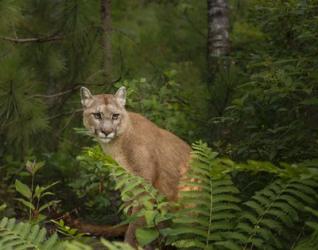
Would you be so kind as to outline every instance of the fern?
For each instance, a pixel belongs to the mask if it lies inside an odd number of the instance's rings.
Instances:
[[[66,250],[92,250],[94,249],[90,246],[86,244],[73,240],[75,241],[69,241],[63,242],[63,249]]]
[[[105,166],[109,168],[111,173],[111,177],[114,179],[116,184],[115,189],[120,190],[121,194],[122,201],[124,202],[121,208],[122,208],[126,214],[132,208],[141,206],[147,208],[152,207],[156,207],[162,203],[166,203],[166,198],[155,189],[151,184],[141,177],[127,171],[110,157],[104,154],[99,147],[88,148],[86,152],[88,156],[94,160],[101,161]]]
[[[100,151],[93,149],[87,150],[88,154],[96,160],[103,161],[105,165],[111,169],[112,175],[116,182],[116,188],[120,190],[124,203],[122,207],[126,213],[133,207],[140,208],[139,212],[132,217],[128,217],[127,223],[137,218],[144,217],[147,223],[146,228],[138,230],[141,239],[147,235],[151,238],[141,240],[148,243],[157,238],[165,239],[165,244],[174,246],[178,248],[203,249],[284,249],[298,243],[289,241],[293,234],[298,241],[296,236],[301,234],[300,229],[303,222],[303,217],[308,215],[304,207],[314,207],[317,203],[317,191],[318,186],[317,177],[314,172],[303,166],[283,164],[279,167],[267,162],[250,161],[244,164],[239,164],[227,159],[220,158],[205,144],[200,142],[193,145],[191,168],[186,177],[180,184],[188,189],[181,192],[180,209],[174,212],[169,211],[169,204],[164,197],[145,180],[128,172]],[[240,192],[232,181],[232,174],[239,172],[261,172],[270,173],[275,180],[266,187],[257,192],[245,202],[240,199]],[[172,221],[167,229],[158,229],[157,225],[162,221]],[[316,241],[316,235],[312,236]]]
[[[296,250],[309,250],[317,248],[318,244],[318,223],[317,218],[318,220],[318,211],[310,208],[308,207],[304,208],[316,219],[315,221],[313,220],[306,222],[307,227],[311,229],[314,232],[307,237],[306,237],[299,242],[298,243],[293,249]]]
[[[169,243],[179,248],[204,249],[284,249],[294,243],[290,241],[291,234],[299,234],[298,229],[302,222],[301,218],[306,215],[305,206],[312,207],[317,205],[317,191],[318,183],[315,175],[307,169],[301,167],[284,164],[279,168],[269,163],[265,163],[252,161],[245,164],[238,164],[226,159],[215,158],[217,154],[210,150],[206,145],[200,142],[193,145],[193,159],[187,179],[182,185],[192,188],[182,193],[181,204],[184,208],[176,213],[173,225],[165,231]],[[231,180],[231,173],[249,171],[257,172],[262,171],[273,174],[275,180],[263,189],[255,193],[249,200],[242,202],[239,198],[239,192]]]
[[[165,199],[163,195],[159,194],[157,190],[149,183],[142,178],[138,176],[132,174],[128,172],[123,168],[119,165],[114,163],[106,164],[111,167],[112,171],[111,175],[114,179],[116,183],[116,187],[115,188],[121,192],[121,197],[124,203],[122,207],[126,213],[133,207],[139,207],[144,205],[148,203],[152,206],[156,206],[156,203],[164,202]]]
[[[47,250],[52,249],[59,249],[59,244],[60,244],[57,240],[57,235],[55,234],[47,239],[47,233],[44,228],[40,229],[39,225],[31,225],[30,223],[26,223],[20,222],[18,224],[14,218],[10,219],[4,217],[0,222],[0,249],[12,250],[35,249]]]
[[[290,235],[292,228],[296,226],[299,221],[299,218],[306,205],[311,206],[316,203],[317,195],[315,191],[317,183],[311,180],[301,180],[292,178],[288,180],[278,179],[264,189],[258,192],[248,201],[243,204],[245,210],[240,217],[237,225],[233,231],[227,234],[227,241],[219,244],[231,249],[252,249],[256,248],[275,249],[283,249],[290,241]]]
[[[134,250],[134,248],[127,244],[128,243],[116,242],[110,242],[104,239],[101,239],[101,243],[110,250]],[[142,248],[138,248],[138,250],[139,250]]]
[[[137,229],[136,233],[136,237],[140,245],[144,246],[161,237],[161,231],[158,226],[160,223],[170,221],[172,214],[168,212],[174,204],[167,201],[166,197],[160,193],[147,181],[141,177],[129,172],[126,170],[111,158],[102,152],[99,147],[87,149],[87,155],[93,159],[103,162],[105,166],[110,169],[111,175],[115,181],[116,184],[115,189],[119,190],[121,194],[121,198],[123,202],[121,208],[128,217],[122,224],[130,223],[135,221],[140,218],[145,219],[145,227]],[[131,215],[128,213],[134,209],[139,212],[137,212]]]
[[[73,240],[74,241],[60,241],[56,234],[48,238],[46,230],[43,227],[42,229],[37,225],[33,225],[27,222],[18,222],[14,219],[3,218],[0,222],[0,249],[7,250],[29,250],[33,249],[42,250],[51,250],[49,249],[58,250],[91,250],[95,248],[85,243]],[[105,247],[99,247],[99,249],[124,250],[131,250],[134,249],[127,244],[119,242],[110,242],[101,238],[101,243],[100,245]]]
[[[190,191],[181,192],[181,204],[184,208],[177,212],[173,227],[165,231],[169,238],[168,243],[181,248],[191,247],[202,249],[209,249],[214,244],[225,239],[225,233],[233,228],[235,219],[240,209],[239,205],[240,199],[236,196],[239,192],[232,182],[230,177],[226,173],[225,162],[216,158],[217,154],[212,152],[206,145],[202,144],[193,145],[194,150],[193,155],[192,167],[188,174],[187,180],[180,185],[191,187]]]
[[[111,242],[104,239],[101,239],[101,243],[98,247],[98,249],[118,250],[134,250],[134,248],[127,244],[128,243],[116,242]],[[91,250],[96,249],[89,245],[82,243],[78,241],[67,241],[63,243],[63,249],[66,250]],[[138,248],[138,250],[142,249],[140,248]]]

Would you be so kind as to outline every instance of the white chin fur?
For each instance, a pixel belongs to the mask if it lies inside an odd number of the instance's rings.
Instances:
[[[114,138],[115,134],[113,131],[112,133],[110,133],[107,137],[99,136],[98,139],[99,140],[103,143],[108,143]]]
[[[98,140],[103,143],[108,143],[113,139],[111,138],[104,138],[106,137],[102,138],[99,137]]]

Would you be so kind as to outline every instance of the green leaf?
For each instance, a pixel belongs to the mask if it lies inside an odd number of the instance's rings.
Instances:
[[[148,226],[153,226],[154,224],[154,220],[158,214],[158,211],[145,211],[144,215],[145,217],[146,222]]]
[[[300,103],[304,105],[309,105],[318,106],[318,98],[309,98],[304,100]]]
[[[253,209],[257,212],[258,215],[261,215],[264,211],[263,207],[258,203],[253,200],[251,200],[244,203],[244,204],[249,207]],[[255,198],[254,196],[253,198]]]
[[[0,206],[0,211],[3,211],[7,206],[5,203],[1,205]]]
[[[233,242],[233,241],[228,240],[226,241],[218,242],[214,245],[219,245],[225,247],[225,249],[234,250],[240,250],[242,249],[241,246]]]
[[[205,244],[201,243],[200,241],[194,240],[184,239],[186,240],[179,240],[173,243],[173,247],[174,246],[178,248],[183,248],[181,249],[186,248],[200,248],[204,249],[205,248]]]
[[[20,202],[27,207],[33,210],[35,209],[34,205],[32,203],[21,198],[17,198],[16,200]]]
[[[40,212],[47,208],[60,202],[59,200],[54,200],[52,201],[51,201],[43,205],[39,208],[39,212]]]
[[[17,192],[18,192],[25,197],[29,199],[31,199],[32,195],[32,193],[29,187],[18,180],[16,180],[15,183],[15,187]]]
[[[59,183],[61,181],[56,181],[46,186],[42,187],[42,191],[45,191],[49,189]]]
[[[155,240],[159,237],[159,232],[157,230],[153,229],[138,228],[136,231],[136,238],[140,245],[143,246],[147,245]]]
[[[55,194],[51,192],[46,192],[44,193],[43,193],[41,197],[48,196],[54,196]]]
[[[34,192],[34,197],[38,198],[39,199],[41,197],[42,189],[41,187],[37,185]]]

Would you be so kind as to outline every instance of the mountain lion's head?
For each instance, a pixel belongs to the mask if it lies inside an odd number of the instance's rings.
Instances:
[[[125,109],[126,97],[126,91],[125,87],[119,88],[115,95],[107,94],[96,95],[92,95],[90,91],[87,88],[83,87],[81,89],[81,102],[83,106],[83,121],[84,125],[89,131],[93,135],[102,143],[108,143],[124,131],[127,123],[128,115]]]

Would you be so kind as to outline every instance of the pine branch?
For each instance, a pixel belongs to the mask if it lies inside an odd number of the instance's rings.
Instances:
[[[81,109],[76,109],[68,112],[60,113],[56,115],[49,117],[48,116],[48,120],[52,120],[58,118],[62,116],[66,116],[70,115],[73,116],[78,113],[83,112],[83,110]]]
[[[35,98],[39,97],[46,98],[54,98],[65,95],[78,89],[81,87],[79,84],[78,84],[73,87],[73,88],[59,92],[49,95],[39,94],[32,95],[30,98]]]
[[[65,37],[59,36],[51,36],[47,37],[29,38],[20,38],[6,37],[0,36],[0,39],[3,40],[15,43],[41,43],[48,42],[59,41],[63,39]]]
[[[85,85],[94,86],[103,86],[106,84],[102,83],[96,83],[80,82],[82,83],[77,83],[74,87],[63,91],[48,95],[42,94],[36,94],[29,97],[31,98],[35,98],[39,97],[44,98],[54,98],[62,96],[75,91],[76,90],[78,90],[81,86]],[[121,76],[119,76],[117,80],[116,78],[113,82],[112,80],[112,84],[119,82],[121,80]]]
[[[201,30],[197,27],[197,25],[193,22],[189,16],[188,10],[185,10],[183,14],[184,14],[184,16],[185,20],[189,23],[194,31],[198,34],[205,39],[206,38],[206,34]]]

